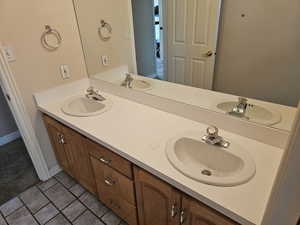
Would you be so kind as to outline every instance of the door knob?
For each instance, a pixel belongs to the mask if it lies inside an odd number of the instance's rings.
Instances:
[[[207,58],[208,57],[210,57],[214,55],[214,52],[210,50],[206,53]]]

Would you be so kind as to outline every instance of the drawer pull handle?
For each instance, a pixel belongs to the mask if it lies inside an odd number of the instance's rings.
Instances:
[[[110,164],[111,162],[111,160],[106,160],[106,159],[102,157],[99,159],[102,163],[106,164]]]
[[[115,181],[110,180],[112,179],[107,178],[104,180],[105,184],[106,184],[110,186],[113,186],[115,183]]]
[[[171,208],[171,217],[173,218],[177,215],[176,204],[177,203],[174,203]]]
[[[182,210],[180,214],[180,224],[183,225],[184,224],[186,219],[185,210]]]

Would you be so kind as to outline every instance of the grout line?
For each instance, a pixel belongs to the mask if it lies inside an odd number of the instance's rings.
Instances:
[[[66,217],[62,211],[68,207],[74,202],[76,201],[76,199],[67,205],[62,209],[59,209],[53,201],[49,198],[48,197],[43,191],[41,191],[43,195],[47,198],[52,205],[57,209],[58,213],[57,215],[56,215],[51,219],[44,224],[47,224],[48,223],[56,217],[61,214],[68,222],[70,222],[71,225],[73,225],[72,221],[71,221]],[[62,186],[64,189],[65,187],[59,182],[57,183],[50,188],[49,187],[46,191],[45,189],[45,192],[50,189],[56,185],[58,185],[58,184]]]
[[[7,222],[6,218],[2,212],[0,210],[0,216],[2,216],[2,217],[6,223],[8,225],[8,220]]]
[[[20,198],[20,200],[24,205],[24,206],[28,211],[29,213],[37,223],[39,225],[41,225],[37,219],[36,219],[34,215],[31,211],[27,206],[24,201]]]
[[[17,198],[21,201],[22,205],[21,207],[20,205],[20,207],[16,209],[12,212],[5,216],[4,217],[4,213],[3,216],[4,218],[8,217],[14,213],[16,211],[23,207],[24,205],[23,200],[22,202],[21,198],[18,197],[20,196],[17,196],[13,198]],[[12,200],[12,199],[11,198],[11,200]]]
[[[38,211],[38,212],[35,213],[34,216],[38,213],[43,209],[51,204],[52,205],[53,205],[52,202],[49,201],[49,203]],[[44,224],[48,223],[48,222],[59,214],[59,210],[57,215],[56,215],[52,218],[46,221]],[[54,207],[55,207],[55,206],[54,205]]]
[[[50,219],[46,222],[44,223],[45,225],[51,221],[59,215],[61,213],[58,213],[58,214],[54,216],[54,217]]]
[[[57,181],[57,182],[61,184],[69,191],[69,189],[70,189],[76,185],[77,184],[79,183],[72,177],[65,172],[63,171],[59,172],[62,173],[64,173],[71,179],[75,182],[73,185],[69,187],[69,188],[64,185],[66,184],[63,184],[57,177],[56,179],[57,174],[52,177]]]
[[[74,222],[86,212],[91,210],[87,209],[89,208],[85,208],[85,210],[76,217],[75,217],[72,223],[73,225],[73,222]]]
[[[113,210],[110,209],[103,203],[97,198],[95,199],[98,201],[106,208],[108,209],[107,212],[106,212],[101,216],[99,216],[90,209],[82,200],[78,198],[79,202],[80,202],[97,218],[105,225],[107,224],[103,221],[103,217],[111,211]],[[91,194],[94,198],[95,196],[93,194],[88,191],[85,192],[89,194]]]
[[[56,205],[45,193],[45,192],[49,190],[55,186],[58,185],[62,185],[60,186],[65,187],[59,182],[55,184],[51,186],[51,187],[44,191],[41,190],[41,192],[48,200],[57,210],[59,213],[59,214],[63,214],[62,211],[63,210],[72,204],[72,203],[77,200],[75,200],[65,206],[64,208],[60,210]],[[56,214],[55,218],[57,216]]]
[[[43,184],[44,183],[38,184],[37,183],[37,188],[42,192],[44,192],[48,190],[58,183],[59,182],[56,182],[56,183],[47,188],[48,189],[42,190],[39,185]],[[58,181],[56,179],[54,180]],[[51,178],[48,180],[49,181]],[[47,182],[47,181],[46,180],[46,182]]]

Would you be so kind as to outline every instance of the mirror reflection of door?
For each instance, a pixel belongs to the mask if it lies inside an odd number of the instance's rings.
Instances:
[[[137,62],[137,70],[138,74],[148,77],[152,77],[155,78],[156,74],[156,43],[154,15],[154,0],[132,0],[133,18],[135,37],[136,58]]]
[[[144,76],[192,86],[201,88],[212,89],[218,29],[220,6],[220,0],[132,0],[136,50],[138,74]]]
[[[168,64],[167,68],[169,81],[206,89],[212,89],[215,58],[220,8],[220,0],[166,0],[167,23],[168,31],[167,46]]]

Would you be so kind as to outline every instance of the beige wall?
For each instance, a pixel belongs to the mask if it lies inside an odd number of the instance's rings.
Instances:
[[[222,22],[217,58],[215,77],[214,89],[218,91],[275,102],[281,104],[296,106],[300,98],[300,61],[300,0],[291,0],[287,1],[277,0],[261,1],[263,0],[240,0],[236,1],[232,0],[223,1]],[[240,16],[245,13],[245,17]]]
[[[0,137],[2,137],[13,132],[17,131],[18,129],[16,125],[15,121],[10,110],[5,97],[2,90],[1,85],[0,87]]]
[[[12,46],[17,59],[16,62],[10,63],[18,86],[20,90],[30,116],[49,168],[53,167],[56,163],[54,155],[49,143],[41,118],[37,111],[32,94],[35,92],[43,90],[59,85],[83,78],[87,76],[75,16],[72,0],[53,0],[49,1],[39,0],[22,1],[16,0],[0,0],[0,38],[3,44]],[[48,52],[41,47],[40,41],[40,37],[44,29],[44,24],[48,24],[58,29],[61,33],[63,40],[62,46],[58,51],[52,52]],[[61,78],[59,68],[60,64],[68,64],[70,67],[72,78],[63,82]]]
[[[88,0],[90,1],[82,0],[74,0],[76,10],[83,44],[84,48],[88,72],[90,75],[94,75],[100,72],[106,71],[121,65],[129,65],[129,69],[132,71],[134,67],[133,64],[132,46],[133,40],[131,40],[132,32],[132,23],[128,15],[131,14],[131,0]],[[100,39],[98,33],[98,28],[102,19],[109,23],[112,27],[112,36],[109,41],[105,42]],[[101,56],[105,55],[109,57],[109,66],[103,66],[101,60]]]

